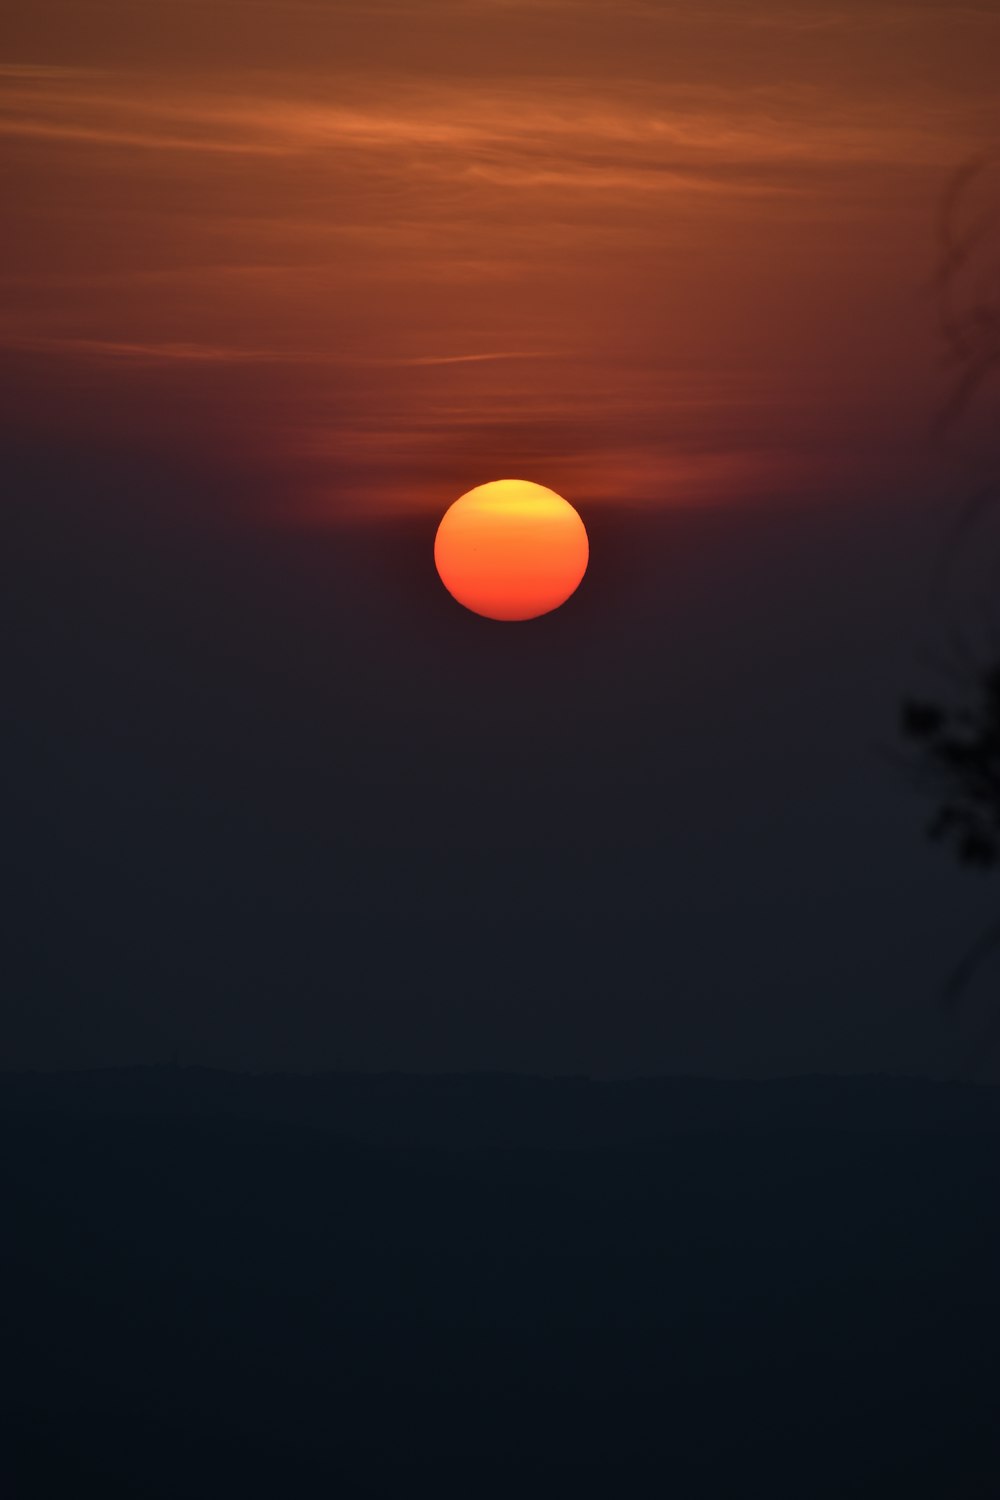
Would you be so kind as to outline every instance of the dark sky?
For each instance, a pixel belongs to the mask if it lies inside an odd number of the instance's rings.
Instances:
[[[456,607],[431,570],[432,528],[422,518],[313,531],[177,518],[171,498],[208,499],[244,479],[177,466],[153,474],[107,454],[74,452],[13,457],[4,711],[12,808],[5,841],[14,872],[5,1062],[90,1062],[169,1056],[262,1066],[491,1067],[595,1071],[756,1071],[953,1064],[956,1040],[933,1016],[934,986],[984,917],[992,899],[922,844],[923,803],[889,759],[898,694],[917,679],[918,648],[939,638],[928,585],[939,521],[934,499],[869,509],[839,498],[819,507],[595,511],[591,573],[568,607],[537,622],[503,627]]]
[[[503,1068],[604,1073],[951,1069],[967,1040],[935,1011],[935,988],[998,899],[923,844],[925,808],[892,759],[898,703],[956,615],[979,608],[967,585],[934,583],[949,519],[996,456],[988,409],[937,442],[932,416],[948,395],[928,283],[948,176],[994,135],[997,18],[991,6],[702,7],[462,3],[351,6],[40,2],[17,18],[0,69],[6,87],[0,137],[17,205],[0,264],[0,443],[4,480],[2,703],[10,868],[4,1065],[182,1058],[258,1067]],[[496,625],[463,612],[440,587],[430,557],[436,520],[463,489],[511,473],[552,486],[578,506],[591,534],[591,571],[566,608],[528,625]]]

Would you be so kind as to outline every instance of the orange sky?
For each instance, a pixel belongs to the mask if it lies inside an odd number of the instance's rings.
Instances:
[[[6,18],[0,78],[0,134],[12,214],[1,246],[0,389],[9,429],[66,441],[203,455],[270,474],[273,510],[294,518],[441,508],[470,486],[507,473],[535,479],[579,502],[691,503],[901,485],[925,463],[919,440],[944,387],[925,282],[935,257],[935,213],[951,171],[997,138],[1000,14],[993,3],[675,4],[625,0],[364,0],[356,4],[259,0],[33,0]]]

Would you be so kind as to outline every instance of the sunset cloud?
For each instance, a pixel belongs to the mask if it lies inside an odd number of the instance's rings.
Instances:
[[[275,156],[366,153],[398,159],[409,170],[460,177],[476,172],[523,181],[578,183],[587,188],[623,181],[633,188],[656,188],[662,175],[692,186],[738,190],[740,168],[758,172],[801,162],[815,168],[840,164],[888,163],[933,164],[953,159],[956,142],[974,138],[987,122],[982,103],[926,100],[918,117],[902,118],[892,104],[847,104],[808,87],[756,88],[731,94],[717,87],[653,89],[625,79],[596,98],[594,88],[534,78],[530,85],[469,89],[435,80],[420,86],[392,87],[392,103],[318,101],[281,94],[281,79],[263,80],[261,92],[247,98],[228,91],[202,91],[190,80],[177,80],[171,88],[146,79],[71,70],[13,67],[4,71],[7,82],[0,111],[0,136],[92,146],[100,144],[158,151]]]
[[[540,351],[499,351],[438,356],[433,355],[393,358],[339,357],[332,353],[257,348],[234,345],[228,347],[188,343],[153,342],[145,343],[82,338],[37,337],[4,331],[0,327],[0,348],[31,353],[116,361],[127,360],[154,365],[164,363],[220,364],[235,363],[308,365],[317,364],[334,367],[415,368],[543,359],[553,357]]]

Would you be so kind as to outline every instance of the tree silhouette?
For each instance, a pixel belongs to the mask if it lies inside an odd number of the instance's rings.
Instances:
[[[952,707],[911,699],[903,700],[902,727],[905,735],[919,747],[925,768],[940,785],[941,802],[927,829],[932,839],[951,843],[961,863],[989,869],[1000,860],[1000,662],[985,670],[978,684],[978,692],[971,705]]]
[[[992,651],[983,662],[966,656],[959,679],[963,693],[958,703],[905,698],[901,707],[901,731],[914,753],[914,768],[935,799],[936,809],[927,827],[930,838],[951,848],[961,865],[987,871],[1000,864],[1000,657]],[[998,160],[985,154],[967,163],[955,176],[942,203],[939,263],[933,282],[948,365],[953,372],[951,392],[940,416],[941,430],[952,428],[978,398],[992,399],[993,392],[985,390],[1000,370],[1000,197],[991,181]],[[961,960],[946,989],[949,999],[958,999],[992,951],[1000,948],[1000,918]],[[966,536],[985,514],[998,489],[992,476],[961,512],[951,543]]]

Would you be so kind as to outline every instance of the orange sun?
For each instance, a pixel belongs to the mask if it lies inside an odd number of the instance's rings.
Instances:
[[[505,479],[478,486],[457,499],[444,515],[435,538],[434,558],[442,582],[457,601],[478,614],[497,620],[527,620],[551,611],[565,602],[578,586],[588,565],[589,545],[585,527],[575,508],[551,489],[523,480]]]

